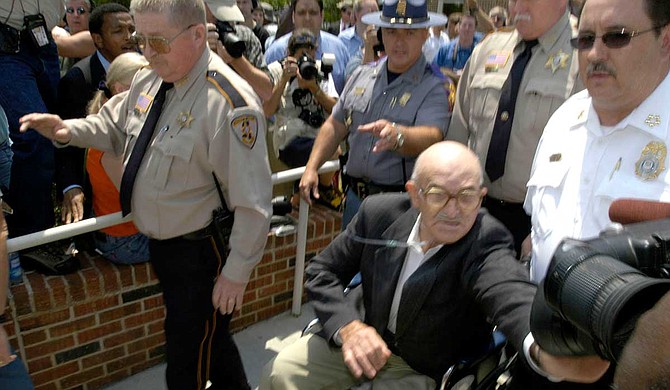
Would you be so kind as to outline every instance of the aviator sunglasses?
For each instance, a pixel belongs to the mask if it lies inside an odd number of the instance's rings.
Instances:
[[[590,49],[594,46],[596,39],[600,38],[606,47],[613,49],[621,48],[629,44],[632,38],[636,37],[649,32],[657,30],[664,26],[659,27],[654,27],[650,29],[641,31],[626,31],[625,27],[618,31],[607,32],[600,36],[590,33],[586,33],[580,34],[576,37],[571,39],[570,42],[572,47],[579,50],[586,50]]]
[[[77,15],[82,15],[87,13],[86,9],[85,8],[80,6],[81,7],[79,7],[75,9],[72,7],[70,7],[66,8],[66,12],[69,14],[73,14],[76,12]]]
[[[133,44],[137,45],[140,50],[143,52],[148,44],[154,51],[160,54],[166,54],[170,52],[170,45],[175,39],[195,25],[196,24],[191,24],[178,33],[170,39],[160,36],[146,36],[138,34],[135,32],[132,34],[130,39]]]

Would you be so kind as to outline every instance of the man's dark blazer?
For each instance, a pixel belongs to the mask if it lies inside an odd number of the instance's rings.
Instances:
[[[497,326],[519,350],[529,330],[529,316],[536,288],[529,280],[528,272],[514,257],[512,237],[503,225],[481,209],[469,233],[456,243],[444,246],[413,273],[405,283],[398,311],[395,337],[390,347],[414,369],[439,381],[446,369],[460,358],[478,355],[489,341],[493,325]],[[394,293],[408,248],[395,246],[394,242],[406,242],[418,216],[418,210],[412,208],[408,194],[383,194],[366,198],[353,222],[326,249],[311,261],[306,271],[307,278],[306,289],[324,329],[322,335],[329,341],[339,328],[359,318],[382,334],[386,331]],[[343,293],[343,289],[351,278],[361,271],[365,319]],[[359,238],[389,240],[387,245],[364,243]]]
[[[106,72],[99,59],[97,52],[76,63],[59,82],[57,113],[62,119],[84,118],[87,114],[86,109],[89,102],[99,88],[101,82],[105,80]],[[55,179],[58,195],[62,197],[62,191],[69,186],[74,184],[85,187],[85,149],[73,147],[69,147],[56,150],[55,158],[56,166]]]

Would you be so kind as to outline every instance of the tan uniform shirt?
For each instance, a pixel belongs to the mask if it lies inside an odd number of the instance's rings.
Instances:
[[[40,13],[44,16],[47,26],[49,32],[63,17],[65,13],[65,0],[2,0],[0,3],[0,22],[5,23],[14,28],[22,31],[24,22],[24,16],[33,15]]]
[[[204,50],[202,55],[188,75],[169,90],[151,142],[136,177],[131,204],[134,222],[141,232],[154,239],[168,239],[201,229],[210,223],[213,210],[221,205],[212,174],[215,172],[221,184],[228,207],[235,212],[235,222],[230,240],[231,251],[223,271],[228,278],[244,282],[262,255],[271,218],[271,179],[265,139],[266,125],[259,98],[245,81],[208,50]],[[122,155],[126,164],[162,80],[152,71],[144,68],[136,76],[129,92],[113,97],[97,115],[66,121],[72,133],[71,145],[88,146]],[[207,75],[207,70],[215,70],[233,86],[220,88]],[[240,96],[246,104],[232,106],[236,96]]]
[[[542,132],[551,115],[573,93],[583,89],[583,85],[579,79],[576,51],[569,44],[572,34],[568,12],[546,33],[541,36],[523,75],[516,104],[514,120],[511,132],[504,175],[493,183],[485,176],[485,184],[491,197],[521,204],[524,200],[534,154]],[[476,152],[484,167],[486,160],[502,88],[508,76],[515,58],[521,53],[524,47],[517,32],[513,31],[492,33],[476,47],[463,73],[458,86],[456,102],[447,138],[465,143]]]

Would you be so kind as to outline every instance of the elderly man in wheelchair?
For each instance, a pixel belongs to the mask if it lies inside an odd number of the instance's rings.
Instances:
[[[446,372],[465,358],[481,355],[481,351],[490,351],[494,324],[519,353],[519,359],[528,358],[533,368],[543,375],[558,379],[588,382],[596,381],[607,369],[609,363],[596,357],[558,357],[541,350],[532,340],[529,328],[530,311],[536,288],[529,280],[527,270],[515,259],[511,234],[479,205],[487,190],[482,185],[482,170],[478,158],[463,145],[452,142],[441,142],[430,147],[418,157],[411,180],[405,185],[409,194],[384,194],[367,197],[353,222],[321,253],[314,258],[306,269],[306,288],[322,328],[318,334],[306,335],[280,352],[265,368],[261,378],[260,389],[346,389],[362,386],[383,389],[431,390],[439,387]],[[360,286],[347,296],[344,291],[348,283],[358,272],[361,278]],[[362,297],[363,310],[356,306],[357,296]]]

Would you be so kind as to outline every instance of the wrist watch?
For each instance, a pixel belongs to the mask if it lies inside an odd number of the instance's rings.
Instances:
[[[401,148],[404,144],[405,140],[405,137],[398,124],[394,122],[392,124],[396,131],[396,142],[394,146],[393,150],[397,150]]]

